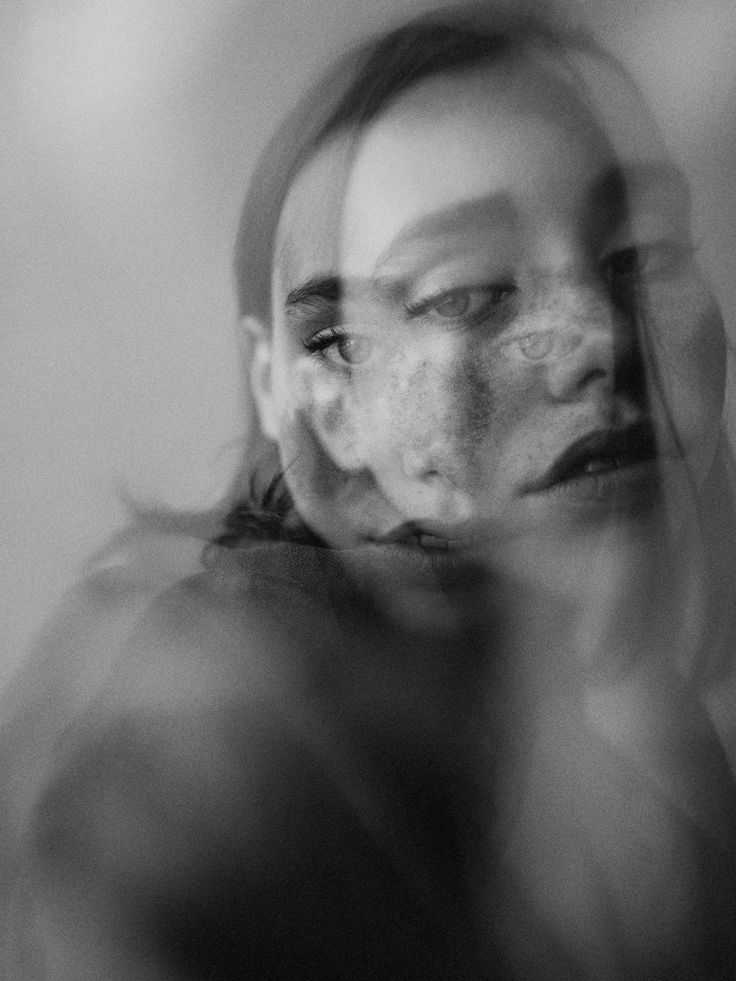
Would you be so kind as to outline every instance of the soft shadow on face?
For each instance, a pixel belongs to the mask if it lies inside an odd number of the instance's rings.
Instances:
[[[659,512],[664,485],[704,478],[713,456],[722,398],[722,336],[717,308],[696,264],[690,236],[687,188],[651,128],[643,140],[642,106],[629,134],[619,112],[612,137],[560,75],[529,60],[432,78],[410,90],[363,133],[337,136],[300,173],[286,202],[277,242],[272,333],[262,343],[267,368],[257,398],[280,450],[287,481],[303,519],[334,546],[404,539],[431,549],[542,529],[570,541],[585,540],[612,522],[644,524]]]

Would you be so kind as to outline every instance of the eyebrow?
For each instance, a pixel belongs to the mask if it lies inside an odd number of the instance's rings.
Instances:
[[[291,290],[286,296],[285,307],[289,310],[310,305],[317,301],[333,304],[339,303],[344,291],[343,282],[339,276],[330,275],[322,277],[313,277]]]
[[[329,275],[312,277],[288,292],[285,302],[286,315],[296,314],[301,310],[308,311],[325,307],[335,307],[348,298],[352,300],[364,296],[382,301],[393,301],[403,288],[403,282],[388,279],[352,277],[346,278],[330,274]]]

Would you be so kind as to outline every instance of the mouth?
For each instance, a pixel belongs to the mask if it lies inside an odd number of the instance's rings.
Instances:
[[[411,521],[402,524],[393,529],[387,534],[375,540],[381,544],[410,548],[430,552],[448,552],[462,549],[470,544],[470,538],[462,535],[459,530],[433,525],[427,525]]]
[[[560,454],[543,475],[524,489],[528,493],[559,493],[573,500],[584,502],[598,501],[606,503],[627,503],[639,497],[642,490],[650,491],[654,482],[658,452],[656,435],[652,424],[645,419],[624,429],[595,431],[576,441]]]
[[[414,576],[423,581],[428,577],[445,585],[469,581],[478,575],[477,564],[474,560],[477,542],[466,529],[414,521],[408,521],[392,529],[384,535],[373,537],[367,542],[374,546],[379,546],[384,555],[390,555],[408,577]]]

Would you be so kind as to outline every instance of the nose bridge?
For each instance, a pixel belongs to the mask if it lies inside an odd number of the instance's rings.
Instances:
[[[462,480],[472,467],[478,447],[488,433],[492,407],[491,387],[481,362],[467,351],[452,350],[451,346],[442,355],[422,363],[408,379],[400,406],[401,446],[403,469],[407,477],[423,479],[439,479],[451,485]]]

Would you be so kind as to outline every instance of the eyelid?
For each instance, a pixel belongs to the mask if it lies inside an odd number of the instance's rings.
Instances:
[[[405,304],[406,313],[411,317],[431,317],[434,309],[454,296],[465,295],[469,297],[475,296],[486,297],[478,310],[445,317],[440,314],[434,314],[444,321],[450,322],[454,320],[466,323],[484,319],[491,310],[502,306],[517,291],[517,287],[511,276],[491,283],[485,283],[463,286],[450,286],[439,289],[417,300],[408,300]],[[493,292],[505,294],[497,298],[492,298]]]
[[[375,351],[376,343],[374,338],[368,339],[368,331],[360,331],[359,327],[368,325],[354,325],[332,324],[318,331],[309,337],[302,340],[302,345],[310,356],[319,358],[328,369],[336,371],[348,372],[365,367],[364,361],[360,361],[353,363],[344,358],[340,361],[333,358],[327,353],[330,349],[338,346],[341,341],[358,340],[367,340],[371,347],[371,353],[366,360],[371,360]]]
[[[340,340],[347,336],[347,332],[343,326],[338,324],[331,324],[324,327],[307,337],[302,339],[301,343],[305,350],[310,354],[319,354],[332,344],[336,343]]]

